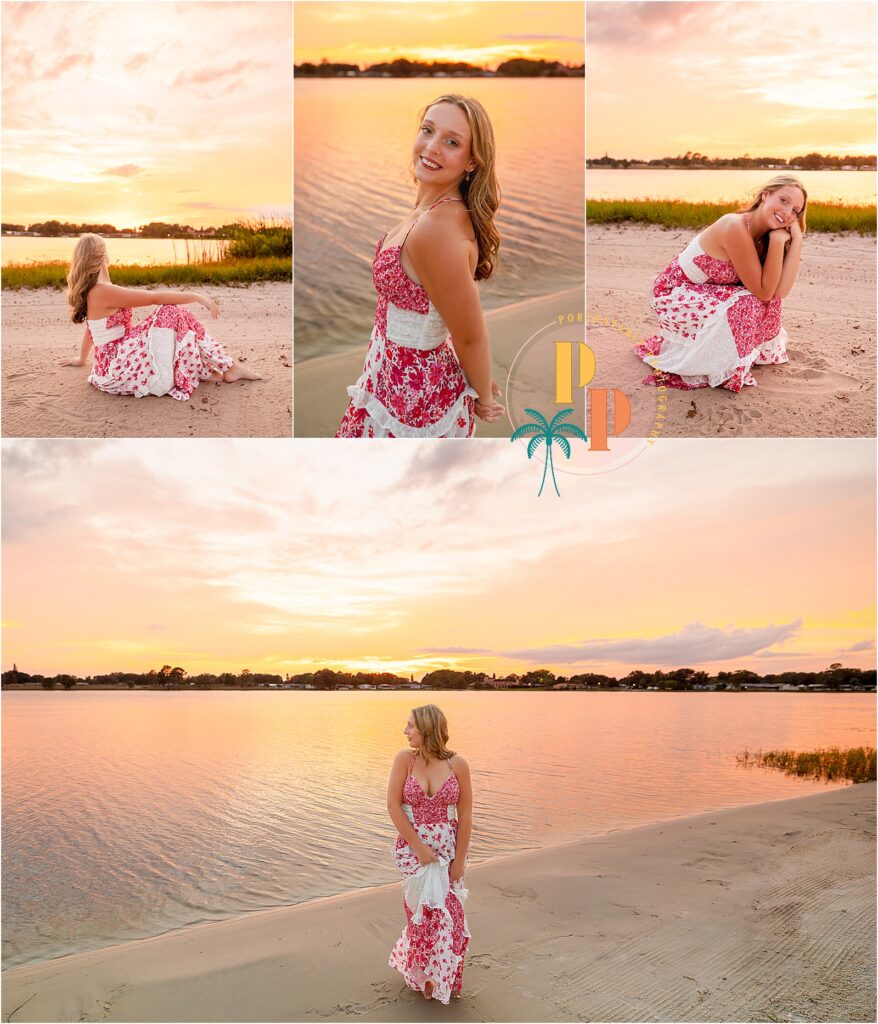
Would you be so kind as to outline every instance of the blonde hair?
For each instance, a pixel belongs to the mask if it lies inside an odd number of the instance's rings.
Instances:
[[[98,234],[88,233],[80,236],[75,246],[67,279],[67,301],[71,308],[71,319],[76,323],[83,323],[87,318],[87,298],[88,294],[97,281],[103,262],[107,254],[106,244]]]
[[[739,210],[738,213],[747,213],[755,211],[763,203],[763,193],[773,193],[784,187],[795,187],[802,192],[804,199],[802,207],[797,218],[803,234],[806,230],[806,213],[808,194],[801,181],[793,175],[776,175],[755,192],[750,205]]]
[[[421,745],[417,754],[427,763],[428,757],[440,760],[449,760],[455,756],[455,752],[448,749],[447,744],[449,736],[447,719],[441,709],[433,703],[413,708],[411,712],[413,724],[421,736]]]
[[[501,239],[494,222],[495,215],[500,203],[501,195],[495,171],[496,147],[492,125],[486,110],[478,100],[458,94],[445,94],[438,97],[420,111],[419,117],[421,122],[429,108],[440,103],[452,103],[465,113],[471,132],[471,153],[476,166],[468,181],[464,178],[460,183],[460,194],[469,212],[475,233],[478,250],[478,260],[474,276],[476,280],[487,280],[493,273],[497,264],[497,255]]]

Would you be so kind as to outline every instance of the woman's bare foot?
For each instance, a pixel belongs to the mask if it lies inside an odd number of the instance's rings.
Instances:
[[[222,372],[217,370],[213,370],[207,380],[216,381],[223,381],[224,377]]]
[[[230,369],[223,373],[223,380],[226,382],[234,382],[240,380],[262,380],[263,376],[256,371],[235,361]]]
[[[428,1000],[432,998],[432,994],[434,986],[434,982],[432,980],[428,980],[424,985],[423,994],[424,998]]]

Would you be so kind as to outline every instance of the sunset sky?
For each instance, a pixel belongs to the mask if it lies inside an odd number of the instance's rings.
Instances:
[[[188,670],[296,672],[324,666],[415,673],[443,666],[502,672],[548,667],[560,673],[682,667],[820,670],[832,662],[874,668],[874,442],[866,440],[662,440],[628,466],[599,476],[561,475],[562,497],[536,495],[542,468],[509,442],[353,446],[323,441],[148,440],[4,442],[4,667],[44,673],[150,669],[168,662]]]
[[[584,34],[583,4],[575,2],[426,2],[412,0],[400,3],[363,2],[335,3],[298,3],[295,7],[295,63],[327,61],[363,65],[399,58],[427,61],[463,61],[493,69],[502,61],[516,57],[552,60],[576,64],[583,64]]]
[[[45,220],[108,222],[122,229],[158,220],[207,226],[261,213],[289,213],[291,205],[291,132],[292,18],[289,3],[68,3],[2,3],[3,113],[3,221],[27,224]]]
[[[623,3],[589,0],[587,7],[587,156],[596,158],[605,154],[649,159],[695,151],[711,156],[766,155],[788,157],[813,152],[850,154],[875,153],[876,6],[869,2],[669,2]]]

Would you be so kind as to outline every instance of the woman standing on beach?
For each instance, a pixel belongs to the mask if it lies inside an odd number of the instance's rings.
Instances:
[[[472,789],[468,764],[465,759],[447,748],[448,730],[446,716],[433,704],[413,708],[404,731],[410,748],[397,753],[390,776],[387,802],[388,812],[399,833],[394,850],[395,861],[403,880],[406,926],[391,953],[388,964],[401,972],[410,988],[447,1005],[451,997],[460,998],[464,961],[469,935],[463,907],[467,893],[462,883],[472,830]]]
[[[756,193],[748,208],[723,216],[692,239],[685,249],[655,278],[651,304],[660,324],[660,332],[635,347],[635,352],[658,372],[645,378],[643,382],[685,389],[721,386],[735,392],[756,382],[750,371],[753,365],[786,363],[786,332],[781,324],[781,303],[793,287],[799,269],[808,195],[798,178],[783,175],[772,178]]]
[[[495,174],[495,145],[492,125],[482,105],[475,99],[450,93],[439,97],[423,110],[413,149],[413,178],[418,190],[414,207],[404,221],[379,239],[372,262],[372,277],[378,296],[373,330],[361,377],[347,389],[351,400],[336,437],[472,437],[476,417],[492,423],[505,412],[496,400],[500,390],[491,378],[491,351],[476,285],[494,272],[500,238],[493,221],[501,197]]]
[[[262,375],[241,365],[225,352],[193,314],[180,306],[195,302],[205,307],[214,319],[219,318],[219,307],[215,301],[195,292],[161,291],[118,287],[110,281],[108,255],[105,241],[97,234],[83,234],[77,242],[68,275],[67,297],[73,322],[86,324],[79,357],[62,360],[61,366],[83,366],[93,344],[95,351],[93,368],[88,380],[97,389],[110,394],[141,396],[170,394],[174,399],[187,400],[202,380],[260,380]],[[132,308],[157,305],[158,309],[136,325],[132,324]]]

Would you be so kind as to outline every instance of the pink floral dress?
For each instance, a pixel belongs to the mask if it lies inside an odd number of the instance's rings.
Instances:
[[[378,242],[372,264],[373,282],[378,295],[373,331],[362,374],[355,384],[346,388],[351,401],[335,436],[342,438],[363,437],[377,438],[471,437],[475,424],[473,408],[477,393],[469,384],[455,354],[447,328],[422,286],[414,282],[403,269],[400,256],[408,234],[400,245],[381,249],[386,234]],[[427,209],[424,215],[442,202],[463,200],[448,196]]]
[[[464,959],[470,935],[464,913],[463,901],[468,895],[461,881],[450,883],[448,867],[455,856],[457,831],[456,805],[460,795],[459,783],[453,771],[435,794],[429,798],[412,772],[411,765],[403,790],[403,807],[422,841],[437,854],[437,862],[423,867],[403,837],[397,836],[393,857],[403,879],[405,909],[407,924],[389,956],[389,965],[400,971],[410,989],[422,992],[428,979],[434,982],[432,997],[447,1005],[451,997],[461,994]]]
[[[86,321],[94,344],[94,363],[88,382],[108,394],[140,396],[169,394],[177,400],[187,400],[200,382],[208,378],[212,372],[230,369],[234,361],[210,335],[196,317],[183,306],[163,304],[138,324],[132,324],[132,308],[121,308],[107,317]]]
[[[655,278],[651,303],[659,322],[660,332],[635,346],[635,352],[650,366],[662,372],[647,376],[642,383],[665,385],[686,390],[696,388],[721,386],[737,393],[746,385],[757,385],[749,369],[754,365],[787,363],[786,332],[781,324],[781,301],[778,297],[764,302],[742,286],[732,262],[708,256],[700,246],[699,235]]]

